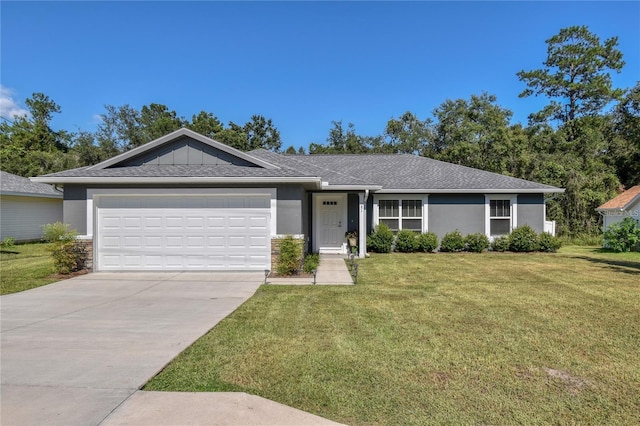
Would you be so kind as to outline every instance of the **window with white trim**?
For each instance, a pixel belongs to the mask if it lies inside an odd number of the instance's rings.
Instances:
[[[406,229],[414,231],[421,232],[423,228],[422,223],[423,218],[422,207],[422,200],[378,200],[378,214],[379,222],[387,225],[391,230],[398,231],[402,229]]]
[[[511,231],[512,216],[511,199],[493,199],[489,201],[490,204],[489,209],[490,235],[495,236],[508,235]]]

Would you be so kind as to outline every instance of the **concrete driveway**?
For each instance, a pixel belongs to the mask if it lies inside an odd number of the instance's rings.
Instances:
[[[24,292],[0,297],[1,321],[1,424],[6,425],[54,424],[75,425],[97,425],[178,354],[254,294],[264,278],[263,273],[93,273]]]

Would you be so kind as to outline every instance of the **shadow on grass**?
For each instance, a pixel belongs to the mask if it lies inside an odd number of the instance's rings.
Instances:
[[[9,254],[20,254],[20,252],[16,251],[4,250],[0,250],[0,253]]]
[[[640,274],[640,262],[621,260],[617,260],[601,258],[586,256],[572,256],[573,258],[580,259],[599,264],[607,265],[613,270],[620,272],[631,274]],[[610,251],[605,251],[598,250],[593,253],[613,253]]]

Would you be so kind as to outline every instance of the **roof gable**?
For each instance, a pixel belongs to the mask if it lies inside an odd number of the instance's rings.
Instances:
[[[596,210],[625,210],[632,206],[636,201],[640,201],[640,184],[629,189],[610,200],[598,207]]]
[[[107,160],[87,168],[87,170],[100,170],[111,168],[151,165],[232,165],[270,169],[278,169],[274,165],[185,128],[182,128],[167,135]]]

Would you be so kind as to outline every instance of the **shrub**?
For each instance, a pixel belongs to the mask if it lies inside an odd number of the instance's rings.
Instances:
[[[45,241],[50,242],[57,242],[63,240],[71,241],[71,240],[75,239],[76,231],[69,229],[69,225],[58,221],[52,224],[46,224],[42,226]]]
[[[279,247],[279,253],[277,259],[277,263],[276,272],[282,276],[287,276],[295,274],[299,272],[300,264],[301,263],[300,250],[299,246],[291,235],[287,236],[281,240]]]
[[[563,245],[560,239],[546,232],[542,232],[538,237],[538,250],[542,252],[555,252]]]
[[[499,237],[495,237],[493,241],[490,246],[493,251],[500,252],[505,252],[509,250],[509,246],[510,244],[508,236],[501,236]]]
[[[6,237],[0,243],[0,247],[9,249],[10,248],[14,247],[15,243],[15,239],[11,237]]]
[[[419,234],[416,238],[417,246],[416,250],[418,251],[425,252],[429,253],[434,251],[438,246],[438,238],[436,234],[432,232],[426,232],[428,233]]]
[[[443,238],[440,247],[440,251],[445,252],[456,252],[463,251],[465,247],[464,239],[460,231],[456,229],[457,230],[447,233]]]
[[[632,250],[637,250],[638,244],[640,244],[640,229],[637,222],[632,217],[625,217],[623,221],[610,225],[604,235],[604,247],[612,250],[616,252],[628,252]]]
[[[306,273],[312,273],[313,270],[317,270],[319,263],[319,254],[307,254],[304,259],[303,270]]]
[[[464,240],[466,250],[473,252],[480,253],[489,248],[490,244],[489,240],[487,236],[481,233],[473,233],[467,235]]]
[[[367,245],[368,249],[374,252],[381,253],[389,253],[393,244],[394,240],[394,234],[386,224],[380,223],[375,229],[367,238]]]
[[[65,240],[61,240],[58,242],[54,243],[50,250],[54,261],[54,266],[57,272],[61,274],[67,274],[81,270],[85,268],[88,254],[85,245],[78,241],[74,240],[69,241]]]
[[[401,252],[414,252],[418,248],[417,235],[414,231],[406,230],[402,230],[397,233],[395,241],[395,247],[396,251]]]
[[[516,252],[530,252],[538,250],[538,234],[528,225],[524,225],[513,230],[513,231],[509,236],[509,250]]]

